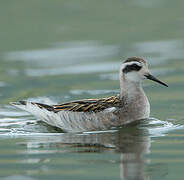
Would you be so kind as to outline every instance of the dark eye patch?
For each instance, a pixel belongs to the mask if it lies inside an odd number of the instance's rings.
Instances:
[[[122,69],[123,73],[127,73],[133,71],[139,71],[142,67],[136,64],[130,64],[132,65],[127,65],[123,70]]]

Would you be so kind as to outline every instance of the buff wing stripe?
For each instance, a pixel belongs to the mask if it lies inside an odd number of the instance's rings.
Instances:
[[[120,102],[119,98],[115,96],[111,96],[111,97],[99,99],[86,99],[77,101],[73,101],[71,102],[53,106],[56,112],[64,110],[66,111],[81,112],[98,112],[110,107],[115,106],[119,106]]]

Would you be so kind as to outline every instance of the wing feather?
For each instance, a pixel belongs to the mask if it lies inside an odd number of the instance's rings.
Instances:
[[[65,111],[82,112],[97,112],[102,111],[110,107],[118,107],[121,105],[120,101],[119,96],[112,96],[110,97],[98,99],[86,99],[82,100],[74,101],[67,103],[65,103],[57,105],[50,106],[48,105],[37,103],[33,103],[35,104],[41,108],[44,108],[50,111],[53,111],[57,113],[57,112],[61,111]]]

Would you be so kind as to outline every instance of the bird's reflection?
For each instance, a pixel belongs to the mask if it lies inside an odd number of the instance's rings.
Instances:
[[[147,160],[142,157],[145,153],[146,155],[149,151],[150,145],[150,138],[146,129],[141,129],[136,126],[129,126],[123,127],[117,130],[108,131],[104,132],[98,132],[77,134],[67,133],[58,134],[52,133],[52,135],[40,136],[41,137],[36,136],[27,139],[26,143],[27,147],[27,153],[33,154],[35,150],[39,153],[38,150],[42,151],[39,147],[48,147],[53,150],[54,148],[53,153],[58,152],[56,153],[71,152],[109,152],[120,153],[120,175],[121,179],[141,179],[139,180],[150,179],[144,173],[145,164]]]

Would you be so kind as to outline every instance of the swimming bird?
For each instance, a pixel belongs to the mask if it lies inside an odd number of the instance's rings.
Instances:
[[[130,57],[121,64],[120,69],[119,75],[120,83],[120,94],[114,96],[97,99],[86,99],[74,101],[69,102],[57,105],[50,105],[33,102],[24,101],[14,102],[10,103],[19,108],[29,112],[50,125],[61,128],[63,131],[70,132],[77,132],[99,130],[105,130],[114,127],[120,126],[137,120],[149,118],[150,110],[150,105],[148,100],[142,88],[142,80],[148,79],[156,82],[168,87],[168,85],[154,77],[154,76],[150,74],[146,61],[140,57]]]

